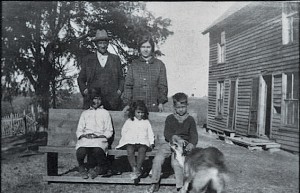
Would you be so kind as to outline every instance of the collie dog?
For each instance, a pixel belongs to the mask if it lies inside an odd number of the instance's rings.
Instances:
[[[170,142],[171,148],[173,151],[173,156],[178,160],[179,164],[183,167],[184,173],[184,179],[183,186],[180,193],[186,193],[187,191],[197,193],[207,193],[211,192],[220,193],[224,190],[225,186],[225,182],[228,178],[227,174],[227,170],[223,153],[215,147],[199,148],[195,148],[189,152],[186,152],[185,147],[187,145],[187,141],[184,140],[178,136],[174,135],[172,138],[172,142]]]

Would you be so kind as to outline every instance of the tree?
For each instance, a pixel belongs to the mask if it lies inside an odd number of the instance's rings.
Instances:
[[[1,100],[9,102],[12,112],[14,112],[14,108],[12,102],[13,102],[13,98],[17,96],[18,94],[18,83],[14,81],[12,81],[6,82],[8,83],[2,85],[2,93]]]
[[[1,64],[6,77],[18,71],[33,85],[37,101],[44,111],[46,118],[48,113],[50,96],[56,97],[56,91],[59,86],[68,82],[72,86],[72,80],[76,75],[68,76],[68,63],[74,58],[74,65],[78,66],[77,61],[87,54],[93,52],[94,48],[90,40],[95,34],[96,29],[100,28],[104,28],[111,32],[113,39],[112,43],[116,49],[117,54],[126,62],[130,57],[125,48],[125,47],[136,49],[139,38],[146,33],[150,33],[155,39],[156,43],[163,43],[172,32],[168,30],[171,22],[170,19],[156,18],[146,10],[146,4],[142,2],[93,2],[77,1],[73,2],[65,1],[51,1],[25,2],[17,1],[9,2],[7,1],[2,3],[2,59]]]

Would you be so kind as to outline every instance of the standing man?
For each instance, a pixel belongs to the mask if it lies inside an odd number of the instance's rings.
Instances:
[[[95,38],[92,40],[95,44],[97,48],[97,52],[84,57],[80,63],[81,69],[78,79],[77,79],[80,91],[83,96],[84,100],[83,108],[85,109],[89,108],[90,100],[87,96],[89,90],[94,89],[100,89],[103,96],[102,102],[103,106],[106,110],[121,110],[122,106],[121,99],[121,95],[123,91],[124,83],[124,79],[119,56],[109,53],[107,50],[109,43],[110,38],[107,33],[107,31],[102,29],[103,30],[97,30]]]

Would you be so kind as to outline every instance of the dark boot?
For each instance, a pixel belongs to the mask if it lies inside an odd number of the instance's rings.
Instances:
[[[100,174],[101,170],[100,172],[100,168],[101,167],[97,166],[95,167],[91,169],[90,170],[89,172],[91,179],[97,178],[96,177]]]
[[[140,178],[145,178],[149,176],[149,172],[148,171],[147,172],[145,168],[141,167],[141,171],[140,169],[141,173]]]
[[[80,174],[83,179],[88,179],[89,177],[87,172],[84,166],[80,166],[79,165],[78,170]]]

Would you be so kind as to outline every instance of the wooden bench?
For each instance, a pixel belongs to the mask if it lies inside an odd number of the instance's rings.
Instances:
[[[59,166],[59,159],[58,154],[71,154],[73,158],[62,158],[70,160],[73,164],[73,166],[77,166],[75,144],[76,146],[76,132],[78,121],[83,110],[77,109],[49,109],[49,114],[48,137],[47,146],[40,146],[38,151],[46,153],[46,161],[47,175],[42,178],[48,182],[75,182],[104,183],[133,184],[133,181],[129,177],[129,172],[125,172],[121,175],[112,176],[108,178],[101,177],[99,176],[94,179],[83,179],[78,175],[74,175],[74,169],[70,166]],[[122,156],[126,158],[127,153],[126,150],[117,150],[115,149],[121,137],[121,129],[126,119],[122,111],[109,111],[112,118],[113,126],[115,131],[115,135],[112,147],[108,152],[109,155],[116,156],[116,160]],[[156,149],[159,145],[164,139],[163,132],[165,119],[170,113],[149,112],[149,118],[156,138]],[[175,184],[175,179],[171,177],[167,178],[162,178],[161,184]],[[148,177],[141,179],[140,184],[150,184],[152,180]],[[155,156],[157,149],[146,153],[147,157],[151,157]],[[197,120],[195,113],[190,114]],[[59,173],[58,169],[63,170]]]

